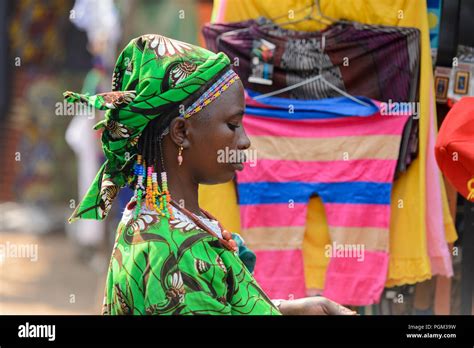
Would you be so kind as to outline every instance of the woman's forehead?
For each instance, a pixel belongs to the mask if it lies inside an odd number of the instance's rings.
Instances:
[[[216,111],[225,116],[241,115],[243,113],[245,106],[245,102],[244,89],[240,81],[231,85],[213,104],[209,105],[211,113]]]

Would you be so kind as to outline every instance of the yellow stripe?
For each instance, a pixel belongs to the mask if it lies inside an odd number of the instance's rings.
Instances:
[[[378,251],[388,251],[389,243],[389,236],[388,229],[381,228],[361,227],[335,227],[329,226],[329,231],[331,239],[331,242],[335,242],[338,244],[347,244],[364,245],[365,250]]]
[[[294,249],[301,249],[302,247],[305,230],[304,226],[287,226],[283,227],[259,227],[244,229],[241,234],[244,239],[246,244],[250,249],[261,250],[271,250]]]
[[[306,227],[296,226],[285,226],[281,227],[258,227],[245,229],[241,232],[246,244],[250,249],[261,250],[274,250],[297,249],[302,248],[303,241]],[[361,227],[335,227],[329,226],[331,241],[337,244],[341,244],[364,245],[365,250],[378,251],[388,251],[389,241],[388,229],[381,228]]]
[[[301,138],[262,136],[249,137],[252,144],[251,148],[257,150],[257,154],[258,158],[279,160],[320,161],[367,159],[389,159],[396,160],[399,154],[400,136],[392,135],[372,135],[370,136],[358,136],[326,138]]]

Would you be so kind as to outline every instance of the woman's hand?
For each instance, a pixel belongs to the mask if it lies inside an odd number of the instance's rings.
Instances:
[[[282,314],[287,315],[357,315],[357,313],[339,304],[324,297],[319,296],[315,297],[310,297],[294,300],[282,300],[280,304],[279,308]]]

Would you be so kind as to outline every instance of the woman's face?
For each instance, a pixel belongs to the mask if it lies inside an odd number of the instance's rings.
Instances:
[[[214,184],[223,183],[233,179],[236,170],[242,170],[245,159],[242,152],[250,147],[250,141],[246,134],[242,122],[245,105],[243,84],[239,80],[234,83],[219,97],[197,114],[185,121],[182,140],[183,152],[183,162],[182,169],[188,169],[195,182],[205,184]]]

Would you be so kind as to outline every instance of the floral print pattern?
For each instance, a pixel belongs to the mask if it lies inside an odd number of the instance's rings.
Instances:
[[[166,295],[171,301],[177,300],[179,302],[183,302],[185,293],[184,285],[181,273],[179,272],[175,272],[170,276],[171,278],[171,287],[167,290]]]
[[[169,38],[159,35],[148,35],[149,42],[150,48],[154,50],[156,54],[159,58],[166,56],[172,56],[178,54],[182,54],[186,51],[192,50],[191,45],[174,39]]]
[[[114,92],[110,92],[97,95],[103,98],[103,104],[106,108],[111,109],[115,109],[127,104],[131,103],[136,96],[136,95],[135,91],[118,91]]]
[[[238,256],[224,247],[217,238],[200,229],[174,228],[169,219],[155,213],[151,213],[144,207],[140,212],[137,223],[134,227],[129,216],[134,208],[131,204],[125,211],[124,216],[120,222],[108,272],[102,314],[167,315],[195,315],[199,314],[214,315],[277,315],[281,314],[255,281]],[[138,233],[141,237],[140,243],[136,243],[130,239],[130,231],[133,231],[135,241]],[[127,233],[123,233],[125,223],[129,224]]]
[[[112,203],[118,193],[119,188],[112,180],[108,179],[103,179],[101,187],[101,199],[98,207],[98,211],[101,216],[106,216],[111,209]]]
[[[174,87],[184,79],[188,77],[197,69],[197,65],[194,63],[186,61],[185,61],[178,64],[170,71],[170,75],[171,87]]]
[[[195,268],[200,274],[204,273],[210,269],[211,265],[207,262],[201,259],[196,259],[194,263]]]
[[[130,135],[132,131],[127,127],[121,123],[118,122],[113,120],[108,120],[106,124],[106,128],[113,139],[121,139],[130,137]]]

